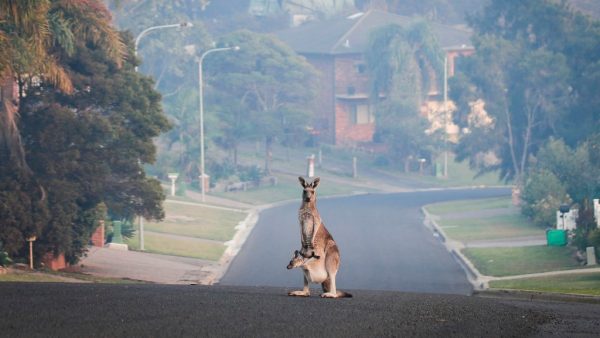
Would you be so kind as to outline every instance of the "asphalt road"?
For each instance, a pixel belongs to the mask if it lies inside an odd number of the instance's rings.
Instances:
[[[432,293],[470,294],[472,289],[463,270],[441,243],[423,224],[423,217],[420,207],[425,204],[449,200],[503,196],[510,194],[509,188],[495,188],[412,192],[388,194],[371,194],[340,198],[318,199],[317,206],[324,222],[336,241],[341,253],[341,266],[337,276],[337,289],[387,290]],[[235,286],[258,286],[301,287],[303,282],[301,269],[287,270],[286,266],[294,250],[300,248],[300,232],[297,217],[301,191],[299,187],[298,203],[292,203],[263,211],[253,231],[221,280],[220,284]]]
[[[529,336],[596,337],[600,334],[600,305],[481,298],[472,296],[426,294],[378,291],[357,291],[354,298],[344,299],[299,298],[285,296],[288,289],[268,287],[183,286],[179,285],[129,285],[37,283],[0,283],[0,337],[172,337],[176,336],[211,337],[372,337],[409,336],[446,337],[450,336],[487,337],[525,337]]]

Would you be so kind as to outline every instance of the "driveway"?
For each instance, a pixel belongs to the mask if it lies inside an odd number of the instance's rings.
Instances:
[[[212,269],[216,268],[216,262],[202,260],[191,258],[180,257],[133,251],[126,251],[104,248],[92,247],[85,258],[79,263],[79,271],[85,273],[103,277],[123,278],[135,280],[139,280],[167,284],[199,284],[211,274]]]

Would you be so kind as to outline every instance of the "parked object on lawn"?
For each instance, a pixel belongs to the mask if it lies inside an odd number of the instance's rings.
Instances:
[[[567,232],[568,231],[559,229],[555,230],[553,229],[551,230],[547,230],[546,235],[547,241],[547,245],[550,246],[566,246],[568,241],[567,238]]]

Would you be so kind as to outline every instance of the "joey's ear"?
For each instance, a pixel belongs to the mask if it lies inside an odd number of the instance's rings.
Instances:
[[[294,256],[295,258],[299,256],[300,252],[297,250],[295,250]]]
[[[320,181],[320,179],[321,178],[317,177],[313,180],[312,187],[315,188],[318,186],[318,185]]]
[[[306,182],[302,176],[299,176],[298,178],[301,185],[301,186],[306,187]]]

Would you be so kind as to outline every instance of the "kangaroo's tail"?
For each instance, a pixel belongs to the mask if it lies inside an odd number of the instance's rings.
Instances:
[[[351,298],[354,296],[351,294],[343,291],[337,290],[337,297],[340,298]]]

